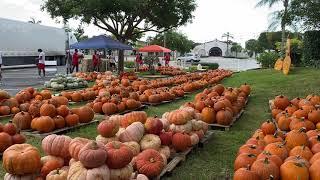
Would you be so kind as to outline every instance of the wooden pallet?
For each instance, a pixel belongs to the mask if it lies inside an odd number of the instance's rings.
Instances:
[[[123,115],[134,111],[138,111],[148,108],[148,106],[146,105],[141,105],[141,106],[137,108],[132,110],[128,110],[118,113],[110,115],[110,116],[115,115]],[[95,113],[95,116],[100,117],[101,120],[101,117],[108,116],[106,115]]]
[[[159,180],[165,177],[166,176],[171,176],[173,172],[174,169],[179,166],[182,162],[186,161],[188,155],[193,151],[197,150],[197,147],[203,147],[204,144],[213,136],[214,132],[215,131],[209,130],[205,135],[205,137],[199,142],[198,146],[196,145],[190,148],[183,152],[172,154],[170,159],[171,159],[162,171],[160,175],[152,179],[157,180]]]
[[[226,125],[214,124],[209,124],[209,127],[214,130],[229,131],[232,126],[237,122],[245,111],[246,110],[241,110],[241,111],[238,115],[234,117],[230,125]]]
[[[169,101],[163,101],[159,103],[154,103],[144,102],[143,104],[150,106],[157,106],[169,103],[179,100],[186,98],[188,96],[182,96],[184,97],[180,97],[173,99],[175,100]]]
[[[87,101],[82,101],[78,102],[70,101],[68,102],[70,106],[71,105],[82,104],[85,104],[93,102],[93,100],[89,100]]]
[[[76,129],[93,124],[100,122],[97,120],[93,120],[93,121],[86,123],[81,123],[75,126],[71,127],[67,127],[55,130],[51,132],[47,133],[40,133],[39,131],[27,130],[23,130],[22,133],[28,136],[38,137],[39,138],[43,138],[49,135],[54,134],[63,134]]]

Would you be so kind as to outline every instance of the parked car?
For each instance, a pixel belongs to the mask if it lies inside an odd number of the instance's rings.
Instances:
[[[200,57],[197,55],[193,53],[188,53],[183,56],[177,58],[178,61],[182,61],[194,63],[192,62],[200,62]]]

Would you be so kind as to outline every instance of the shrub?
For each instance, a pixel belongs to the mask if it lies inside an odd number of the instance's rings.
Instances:
[[[201,64],[201,66],[205,66],[206,68],[210,70],[214,70],[219,68],[219,64],[217,63],[207,63],[202,62],[198,63],[194,63],[193,65],[196,65]]]
[[[320,50],[319,52],[320,46],[320,31],[306,31],[304,37],[303,58],[303,61],[304,65],[309,66],[320,68]]]
[[[135,62],[133,61],[125,61],[124,64],[125,67],[130,68],[135,68]]]
[[[279,57],[279,54],[276,52],[263,52],[265,53],[262,53],[257,57],[257,61],[260,63],[263,68],[270,68],[274,67],[274,65],[276,61]]]

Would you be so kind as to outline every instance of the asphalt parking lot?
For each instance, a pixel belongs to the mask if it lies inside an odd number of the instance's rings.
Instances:
[[[23,68],[21,69],[8,69],[2,70],[2,78],[0,88],[7,91],[12,95],[14,95],[22,89],[31,86],[35,88],[38,88],[43,87],[44,82],[50,80],[57,73],[51,72],[50,74],[48,71],[45,78],[40,78],[38,75],[38,69],[36,68]],[[58,66],[58,73],[66,72],[65,71],[65,67],[64,66],[60,66],[59,68]]]

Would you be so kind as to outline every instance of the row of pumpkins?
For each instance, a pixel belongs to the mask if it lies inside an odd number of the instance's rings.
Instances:
[[[61,90],[72,89],[83,88],[88,87],[88,82],[81,78],[74,77],[63,74],[56,74],[54,79],[53,77],[51,80],[44,83],[44,87],[47,88],[52,88],[52,89],[57,91]]]
[[[314,95],[308,95],[305,99],[299,98],[295,98],[289,101],[288,97],[282,95],[275,97],[271,106],[272,111],[272,115],[275,120],[277,124],[279,129],[283,131],[288,131],[298,129],[304,127],[308,130],[312,130],[320,127],[320,112],[319,108],[320,102],[320,96]]]
[[[195,108],[197,112],[201,113],[203,121],[210,124],[230,125],[234,117],[238,115],[245,106],[249,95],[251,91],[251,87],[246,84],[240,86],[240,88],[227,88],[220,84],[218,84],[211,88],[207,89],[200,93],[196,95],[193,102],[187,103],[183,106]]]
[[[8,180],[14,178],[23,178],[27,180],[41,179],[54,180],[52,179],[71,180],[77,180],[81,179],[85,180],[98,179],[106,180],[131,179],[145,180],[158,176],[166,165],[168,159],[172,153],[184,151],[190,147],[197,144],[207,131],[208,125],[196,118],[200,115],[195,110],[189,107],[182,107],[177,111],[168,112],[163,118],[151,117],[147,117],[146,112],[133,112],[122,116],[118,115],[108,117],[97,126],[98,135],[95,141],[79,137],[72,139],[68,136],[50,135],[42,140],[42,148],[46,155],[41,158],[39,150],[28,144],[17,144],[9,147],[3,154],[3,167],[7,173],[3,179]],[[191,130],[183,129],[180,124],[187,121],[192,123]]]
[[[41,133],[46,133],[54,131],[56,129],[60,129],[66,127],[70,127],[75,126],[80,123],[87,123],[93,120],[94,116],[94,112],[91,107],[85,106],[71,109],[67,106],[68,102],[67,98],[61,97],[54,97],[48,101],[46,100],[41,101],[37,100],[30,103],[30,106],[26,107],[26,111],[19,112],[13,117],[12,121],[15,126],[20,130],[26,130],[30,129],[38,131]]]
[[[305,99],[297,98],[290,100],[285,96],[276,96],[270,105],[272,116],[276,120],[273,122],[268,120],[261,125],[260,129],[256,130],[252,137],[244,145],[240,147],[234,165],[235,172],[234,177],[235,180],[253,179],[275,179],[290,180],[294,179],[317,180],[320,176],[320,132],[319,127],[320,117],[319,110],[316,109],[320,103],[320,97],[316,95],[308,95]]]

